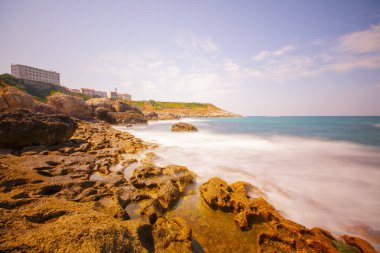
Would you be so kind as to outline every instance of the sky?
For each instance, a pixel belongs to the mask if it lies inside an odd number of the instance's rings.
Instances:
[[[45,69],[53,69],[61,74],[61,84],[70,88],[92,88],[105,91],[117,89],[120,93],[130,93],[133,100],[208,102],[230,111],[244,115],[280,116],[287,115],[380,115],[380,0],[359,0],[239,1],[196,1],[151,1],[29,0],[0,0],[0,73],[10,73],[10,64],[23,64]]]

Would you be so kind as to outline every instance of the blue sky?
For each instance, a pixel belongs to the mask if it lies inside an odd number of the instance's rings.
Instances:
[[[0,73],[10,72],[10,63],[17,63],[55,70],[61,73],[61,83],[69,88],[91,87],[100,90],[110,90],[116,88],[120,91],[132,94],[134,99],[151,99],[165,101],[184,101],[211,102],[225,109],[246,115],[380,115],[380,0],[352,1],[348,0],[320,1],[86,1],[0,0],[0,7]]]

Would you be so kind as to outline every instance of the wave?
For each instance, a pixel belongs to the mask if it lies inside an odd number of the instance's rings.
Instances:
[[[372,125],[376,128],[380,128],[380,123],[378,124],[377,124]]]
[[[160,145],[158,149],[154,151],[160,158],[157,163],[162,166],[175,163],[187,166],[191,170],[198,174],[200,183],[212,177],[219,176],[230,183],[240,180],[246,181],[255,185],[262,189],[270,202],[288,218],[309,227],[321,227],[329,230],[336,234],[355,234],[351,227],[360,226],[367,226],[376,231],[380,231],[380,202],[377,197],[380,192],[380,153],[378,148],[342,141],[334,141],[275,135],[263,137],[250,134],[233,134],[225,135],[205,130],[195,133],[172,133],[168,131],[170,123],[166,127],[156,128],[152,127],[128,128],[128,132],[147,141],[151,141]]]

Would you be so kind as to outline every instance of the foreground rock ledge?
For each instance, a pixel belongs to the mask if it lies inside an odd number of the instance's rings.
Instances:
[[[73,134],[77,127],[77,123],[73,119],[68,116],[55,114],[50,114],[34,113],[26,109],[4,109],[0,111],[0,148],[19,148],[36,145],[44,145],[46,146],[61,143],[67,141]]]
[[[111,166],[124,160],[123,154],[134,154],[150,146],[130,134],[112,129],[108,123],[89,123],[78,121],[78,128],[70,140],[53,146],[38,146],[9,150],[2,150],[0,154],[0,252],[50,252],[54,251],[77,252],[175,252],[179,249],[183,252],[192,252],[191,231],[185,220],[175,219],[168,219],[164,217],[165,212],[174,206],[180,198],[186,194],[187,189],[195,180],[195,175],[185,167],[176,165],[157,167],[153,163],[154,154],[149,154],[143,159],[130,178],[126,178],[120,171],[114,171]],[[98,173],[103,180],[90,180],[93,173]],[[133,163],[131,159],[125,160],[125,164]]]
[[[173,125],[172,124],[171,131],[174,132],[197,132],[198,130],[194,125],[187,123],[179,122],[181,123],[177,123]]]
[[[235,223],[243,230],[254,229],[258,231],[256,240],[259,251],[266,252],[358,252],[373,253],[377,251],[367,242],[359,238],[345,235],[343,238],[346,244],[336,238],[328,232],[319,228],[308,229],[305,227],[282,217],[276,209],[264,199],[262,193],[254,186],[244,182],[236,182],[231,185],[219,178],[213,178],[200,186],[200,193],[203,199],[212,209],[235,213]]]

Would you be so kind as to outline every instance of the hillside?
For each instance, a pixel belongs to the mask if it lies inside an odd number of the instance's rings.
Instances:
[[[185,102],[164,102],[149,100],[151,101],[132,101],[131,103],[138,106],[144,113],[154,112],[161,116],[168,115],[172,115],[180,117],[240,117],[240,115],[226,111],[215,106],[215,105],[207,103]]]
[[[241,117],[239,115],[225,111],[211,104],[207,103],[185,102],[163,102],[150,100],[148,101],[126,101],[129,103],[137,106],[145,113],[154,112],[159,115],[159,119],[169,119],[181,117]],[[24,91],[31,95],[36,99],[40,101],[46,101],[46,97],[54,93],[59,92],[70,95],[81,97],[85,100],[87,100],[94,97],[78,93],[74,93],[65,87],[58,85],[43,83],[42,82],[30,81],[19,79],[9,74],[0,74],[0,83],[8,84]]]
[[[58,85],[34,81],[24,80],[17,78],[9,74],[0,74],[0,85],[2,83],[10,85],[22,90],[33,96],[36,99],[40,101],[45,101],[46,97],[56,92],[60,92],[66,94],[81,97],[86,100],[92,98],[83,94],[75,93],[71,92],[70,90],[65,87]]]

